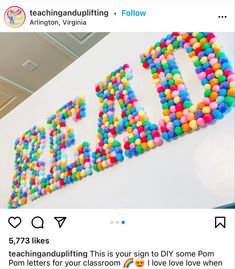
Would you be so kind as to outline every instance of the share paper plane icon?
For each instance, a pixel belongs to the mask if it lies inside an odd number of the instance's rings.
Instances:
[[[59,228],[61,228],[63,225],[67,217],[54,217],[54,218],[58,223]]]

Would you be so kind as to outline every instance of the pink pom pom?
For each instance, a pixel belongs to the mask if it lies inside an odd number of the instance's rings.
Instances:
[[[174,126],[172,122],[168,122],[166,125],[166,127],[169,131],[170,130],[174,129]]]
[[[216,102],[211,102],[210,105],[209,105],[212,110],[216,109],[218,107],[218,103]]]
[[[204,118],[198,118],[197,121],[198,126],[201,127],[205,125],[205,123],[203,119]]]

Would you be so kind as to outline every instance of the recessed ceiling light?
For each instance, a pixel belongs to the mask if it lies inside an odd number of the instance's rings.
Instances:
[[[27,70],[29,71],[33,71],[38,68],[38,64],[37,64],[30,60],[26,60],[23,64],[22,66]]]

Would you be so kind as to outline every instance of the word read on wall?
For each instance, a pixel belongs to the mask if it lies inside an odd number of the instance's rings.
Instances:
[[[12,183],[12,192],[9,199],[9,208],[16,208],[24,204],[29,200],[33,201],[64,186],[75,182],[87,176],[105,169],[124,160],[124,155],[129,158],[142,154],[163,144],[164,140],[169,141],[222,118],[234,105],[235,90],[234,75],[229,61],[213,33],[172,33],[153,45],[141,55],[141,62],[144,68],[150,70],[159,96],[163,111],[163,116],[158,125],[149,120],[134,90],[131,86],[132,72],[130,67],[127,63],[114,71],[101,82],[96,85],[95,90],[100,103],[100,111],[98,117],[97,145],[92,153],[89,143],[85,141],[81,145],[76,144],[74,130],[66,125],[67,119],[72,118],[76,123],[86,116],[86,102],[84,97],[78,97],[64,105],[48,118],[48,128],[34,126],[15,141],[15,170]],[[185,49],[193,63],[196,72],[204,90],[204,96],[199,104],[193,104],[181,75],[174,56],[174,51],[180,48]],[[50,173],[46,175],[45,170],[46,164],[41,158],[46,142],[45,133],[49,132],[50,142]],[[68,163],[67,150],[70,146],[74,148],[74,159],[72,163]],[[121,115],[115,115],[115,101],[120,105]],[[116,140],[116,135],[125,133],[123,144]]]

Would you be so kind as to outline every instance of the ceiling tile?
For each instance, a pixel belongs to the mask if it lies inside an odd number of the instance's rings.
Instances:
[[[89,35],[93,34],[92,33],[86,32],[87,33],[84,32],[82,33],[71,33],[71,35],[75,37],[77,39],[79,40],[77,41],[83,42],[84,40],[85,39],[89,37]]]
[[[15,85],[11,85],[11,84],[4,81],[0,78],[0,118],[1,118],[14,108],[23,101],[30,95],[29,93],[25,92],[21,89],[16,87]]]
[[[42,38],[36,33],[0,33],[0,75],[13,82],[33,91],[37,90],[41,87],[47,82],[66,67],[73,62],[69,56],[59,50],[57,46],[50,43],[46,40]],[[36,63],[38,67],[35,71],[31,72],[23,68],[22,64],[28,60],[30,60]]]
[[[48,35],[57,42],[58,46],[60,46],[60,45],[70,51],[78,57],[80,56],[92,47],[107,35],[109,33],[49,33]]]
[[[79,33],[0,33],[0,118],[10,111],[24,100],[32,93],[40,88],[79,57],[107,35],[109,33],[97,33],[81,32]],[[22,65],[28,60],[38,65],[38,68],[31,72],[25,69]]]
[[[0,90],[0,112],[6,104],[10,102],[14,99],[14,96],[12,96],[3,92]]]

